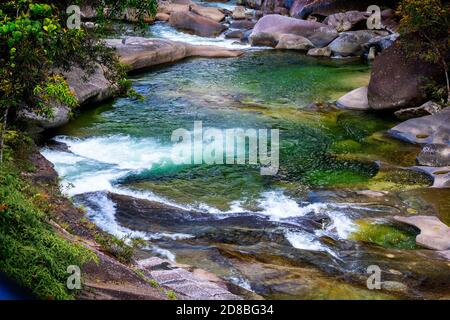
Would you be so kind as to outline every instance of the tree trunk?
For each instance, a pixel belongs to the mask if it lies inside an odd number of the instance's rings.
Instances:
[[[0,168],[2,167],[3,163],[4,144],[4,140],[6,131],[8,114],[9,110],[9,106],[6,108],[4,112],[3,119],[3,123],[0,134]]]
[[[447,97],[447,103],[450,103],[450,83],[448,71],[448,66],[444,58],[442,58],[442,62],[444,69],[446,79]]]

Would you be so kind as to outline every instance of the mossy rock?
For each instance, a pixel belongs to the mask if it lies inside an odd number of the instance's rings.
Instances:
[[[418,249],[415,239],[419,232],[412,228],[400,228],[395,225],[386,223],[380,223],[372,221],[361,220],[357,222],[359,227],[358,230],[351,234],[349,238],[350,240],[354,240],[373,243],[385,248],[406,249]]]

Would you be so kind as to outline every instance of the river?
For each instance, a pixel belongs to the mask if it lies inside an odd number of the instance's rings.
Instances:
[[[449,296],[450,267],[444,262],[414,244],[415,230],[392,224],[384,218],[393,215],[406,215],[412,212],[434,212],[427,187],[431,182],[426,176],[403,169],[414,164],[418,148],[389,138],[385,132],[397,123],[389,116],[333,109],[326,105],[349,91],[369,83],[370,67],[365,61],[345,59],[316,59],[297,52],[254,49],[222,38],[208,39],[182,34],[162,24],[150,26],[149,35],[201,44],[218,45],[248,50],[244,56],[231,59],[191,59],[131,76],[133,87],[144,99],[121,98],[84,110],[69,124],[55,132],[52,140],[65,144],[67,149],[50,144],[42,149],[43,155],[53,163],[61,178],[61,189],[87,210],[89,218],[103,229],[119,237],[129,236],[144,238],[148,244],[141,253],[156,255],[208,270],[240,286],[266,298],[333,299],[420,298]],[[276,176],[261,176],[259,165],[175,165],[171,159],[171,133],[178,128],[193,131],[194,121],[201,121],[204,128],[278,129],[280,133],[280,165]],[[385,284],[383,290],[369,290],[366,285],[370,265],[380,266]]]

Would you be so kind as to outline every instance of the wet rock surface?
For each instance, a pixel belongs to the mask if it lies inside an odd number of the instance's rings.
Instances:
[[[169,20],[169,24],[175,28],[188,31],[200,36],[207,37],[213,37],[217,36],[223,32],[226,28],[225,26],[215,21],[195,13],[191,11],[181,11],[179,12],[175,12],[171,14]]]
[[[376,110],[397,109],[413,106],[419,106],[428,100],[424,91],[425,79],[431,79],[436,80],[441,74],[441,67],[437,65],[422,62],[412,58],[406,59],[407,53],[398,39],[393,45],[382,52],[374,62],[370,82],[368,88],[368,94],[369,104],[371,108]]]
[[[401,120],[408,120],[414,118],[430,115],[432,115],[438,113],[443,109],[442,106],[431,101],[429,101],[418,107],[408,108],[399,110],[394,113],[396,117],[400,119]]]
[[[319,212],[312,210],[304,216],[273,220],[263,215],[242,213],[221,215],[189,211],[117,194],[107,195],[116,205],[116,220],[122,225],[134,230],[144,231],[154,235],[187,233],[191,237],[155,237],[150,243],[175,253],[177,262],[203,268],[219,276],[267,298],[297,297],[302,298],[314,298],[340,296],[373,298],[377,296],[385,298],[406,297],[412,298],[441,297],[449,294],[450,269],[441,252],[426,250],[402,250],[343,239],[338,236],[337,217],[328,212],[333,212],[351,219],[386,219],[394,215],[408,216],[412,205],[417,211],[434,213],[434,209],[410,202],[418,198],[413,195],[374,191],[342,191],[338,192],[330,191],[313,192],[309,196],[309,201],[319,201],[330,205],[329,209]],[[199,292],[196,279],[172,266],[172,262],[149,259],[147,263],[149,275],[169,288],[188,296]],[[365,288],[367,277],[367,267],[376,264],[382,269],[382,290],[375,294]],[[201,298],[216,294],[227,295],[222,289],[212,288],[201,293]],[[81,196],[86,207],[92,206],[87,197]]]
[[[241,300],[242,298],[229,292],[225,283],[213,275],[209,275],[209,278],[205,279],[208,275],[202,274],[200,277],[200,273],[195,274],[177,266],[172,262],[155,257],[154,257],[138,261],[139,269],[143,271],[145,275],[157,282],[158,284],[170,289],[177,294],[181,294],[183,299],[196,300]],[[217,281],[217,283],[212,282],[211,278]]]
[[[252,45],[267,45],[268,42],[277,43],[281,34],[291,34],[301,36],[307,38],[317,47],[322,47],[327,45],[338,36],[337,31],[332,27],[321,23],[296,19],[278,15],[267,15],[260,19],[255,26],[250,37],[250,41]]]
[[[403,217],[395,216],[393,219],[397,221],[405,223],[416,227],[420,230],[420,234],[417,236],[416,240],[418,244],[426,248],[436,250],[440,250],[442,251],[450,249],[450,228],[441,221],[437,217],[431,216],[421,216]]]

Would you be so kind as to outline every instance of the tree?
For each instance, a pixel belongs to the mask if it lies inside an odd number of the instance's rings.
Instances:
[[[450,104],[450,83],[448,71],[449,51],[450,44],[449,40],[450,20],[450,7],[448,3],[443,4],[441,0],[402,0],[398,8],[397,13],[401,18],[399,28],[403,40],[402,43],[410,54],[412,56],[426,62],[441,65],[446,79],[446,102]]]
[[[121,83],[124,77],[124,73],[118,62],[113,49],[106,47],[101,40],[102,34],[98,32],[81,29],[69,29],[65,24],[67,19],[66,8],[73,4],[90,5],[100,13],[104,13],[104,8],[108,7],[112,15],[119,15],[127,8],[135,8],[140,18],[146,14],[155,15],[157,6],[157,0],[19,0],[0,2],[0,117],[1,121],[0,142],[0,165],[3,160],[4,138],[8,122],[22,111],[27,110],[48,117],[52,116],[52,102],[58,102],[72,107],[76,106],[77,102],[64,79],[57,72],[68,71],[74,67],[78,67],[84,70],[87,75],[92,74],[99,63],[107,72],[106,76],[109,80],[116,83]]]

